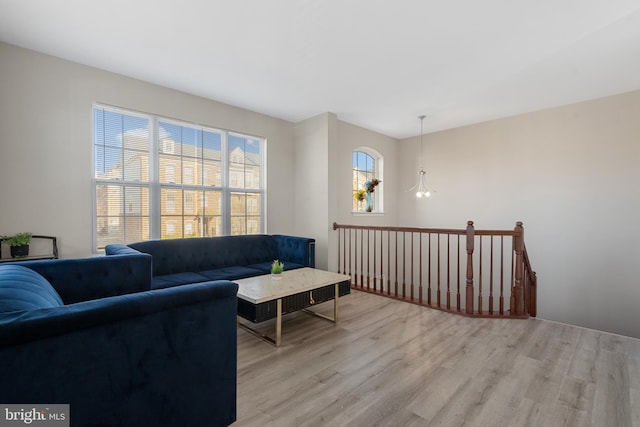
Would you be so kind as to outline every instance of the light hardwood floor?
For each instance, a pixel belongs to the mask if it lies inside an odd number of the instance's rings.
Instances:
[[[285,315],[283,322],[283,346],[277,349],[238,328],[238,417],[234,427],[255,426],[604,426],[609,427],[640,426],[640,340],[535,319],[521,320],[471,319],[356,291],[340,299],[340,321],[337,325],[303,313]],[[330,314],[333,303],[325,303],[314,309]],[[274,327],[270,321],[259,325],[267,331]]]

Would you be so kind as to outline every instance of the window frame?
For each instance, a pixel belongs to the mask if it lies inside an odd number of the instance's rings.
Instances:
[[[244,214],[244,232],[247,233],[249,222],[259,221],[258,234],[264,233],[266,229],[266,153],[267,141],[265,137],[195,123],[98,103],[93,103],[92,108],[92,226],[92,252],[101,254],[105,247],[100,241],[97,228],[100,218],[110,227],[112,216],[98,215],[98,187],[104,185],[112,185],[121,187],[123,207],[119,213],[120,222],[127,219],[125,191],[129,186],[147,188],[148,206],[143,209],[149,214],[141,217],[141,223],[148,222],[148,240],[163,238],[162,225],[163,221],[162,204],[163,191],[176,191],[174,202],[176,209],[175,220],[180,219],[183,224],[179,227],[182,237],[186,237],[184,221],[190,214],[185,211],[185,193],[196,191],[194,203],[198,204],[197,200],[209,201],[211,192],[220,192],[218,207],[220,219],[215,215],[210,217],[221,231],[215,235],[232,235],[231,218],[242,217],[236,212],[232,212],[231,195],[241,193],[245,196],[255,194],[258,205],[257,216],[254,209],[250,215],[246,208]],[[147,133],[148,151],[141,149],[141,156],[148,155],[148,171],[141,172],[148,175],[148,181],[117,179],[108,179],[107,175],[98,178],[98,165],[97,146],[105,144],[105,140],[100,141],[96,132],[98,123],[96,111],[103,111],[147,120]],[[172,141],[173,154],[180,164],[175,166],[173,183],[160,181],[162,147],[167,146],[167,141],[160,138],[161,125],[165,123],[185,127],[196,132],[212,132],[220,134],[220,157],[218,171],[212,169],[213,160],[202,157],[185,156],[184,153],[175,154],[176,147],[182,147],[183,142]],[[253,188],[239,187],[230,187],[229,179],[231,159],[229,140],[231,135],[258,144],[255,165],[259,173],[255,174],[257,181],[252,177]],[[185,183],[184,168],[192,166],[184,160],[202,163],[193,184]],[[205,181],[206,177],[215,173],[215,181],[212,186]],[[208,234],[204,224],[198,228],[197,233],[204,236]],[[174,221],[174,215],[164,212],[165,221]],[[127,239],[126,232],[122,231],[120,236],[124,243],[132,241]],[[144,229],[138,233],[144,237]],[[127,132],[123,124],[122,132]]]
[[[380,214],[384,213],[384,158],[381,153],[370,147],[364,146],[360,146],[351,150],[350,172],[351,180],[351,188],[352,214],[357,215],[365,215]],[[353,197],[356,190],[360,188],[356,186],[354,189],[354,182],[355,181],[353,174],[356,169],[353,164],[353,160],[354,154],[360,152],[372,158],[374,164],[373,171],[374,169],[373,178],[376,178],[381,181],[375,189],[373,200],[374,204],[372,212],[365,212],[363,203],[361,209],[353,209]]]

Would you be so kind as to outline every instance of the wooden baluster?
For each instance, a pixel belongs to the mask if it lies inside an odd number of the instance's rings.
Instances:
[[[345,273],[351,277],[351,283],[353,286],[352,265],[352,249],[351,242],[352,236],[351,229],[346,229],[345,242],[346,247],[345,252],[346,259],[345,264],[345,268],[346,272]]]
[[[504,236],[501,236],[501,246],[500,257],[501,261],[500,276],[500,287],[499,308],[499,314],[504,316]]]
[[[337,238],[337,267],[336,272],[341,275],[341,250],[340,246],[341,242],[340,233],[340,229],[338,229],[337,232],[338,233]],[[333,228],[334,232],[335,231],[337,227],[337,225],[334,221]]]
[[[450,234],[447,234],[447,294],[446,303],[447,311],[451,309],[450,299],[451,301],[450,282],[450,260],[451,256],[450,249]]]
[[[411,277],[411,281],[410,285],[411,289],[410,294],[411,301],[414,301],[414,273],[413,275],[414,269],[414,234],[415,233],[411,232],[411,263],[410,261],[411,267],[410,271]]]
[[[345,270],[344,266],[344,262],[341,256],[342,255],[344,254],[344,230],[338,230],[338,273],[341,274],[345,274],[344,271]]]
[[[509,296],[510,304],[510,316],[514,316],[515,296],[514,294],[515,282],[515,235],[512,239],[512,247],[510,252],[511,256],[511,265],[510,288],[510,298]]]
[[[351,268],[357,268],[356,262],[357,256],[358,248],[355,243],[354,239],[358,238],[358,230],[353,230],[355,237],[351,237],[351,230],[349,230],[349,274],[352,278],[352,282],[358,287],[358,272]],[[353,250],[351,247],[351,242],[353,242]]]
[[[360,237],[360,278],[361,288],[364,288],[364,230],[361,230]]]
[[[387,235],[387,295],[390,295],[391,291],[391,266],[390,262],[391,246],[390,236],[391,232],[389,231]]]
[[[440,308],[441,306],[441,252],[440,243],[441,237],[439,232],[437,235],[438,240],[437,249],[438,252],[437,257],[437,307]]]
[[[531,296],[529,302],[529,312],[530,316],[536,317],[537,313],[537,276],[535,271],[531,271]]]
[[[337,268],[337,272],[340,274],[342,274],[341,265],[341,251],[340,246],[341,240],[340,235],[341,231],[339,228],[338,233],[338,244],[337,242],[338,258],[337,256],[338,261],[337,264],[338,264]],[[334,231],[336,227],[336,223],[334,223]]]
[[[357,288],[358,283],[357,272],[357,243],[356,245],[357,237],[357,229],[355,229],[353,233],[353,239],[351,237],[351,233],[350,236],[350,269],[351,271],[352,258],[353,260],[353,280]],[[351,241],[353,240],[353,250],[351,247]]]
[[[473,263],[474,241],[474,232],[473,221],[468,221],[466,232],[467,240],[466,244],[467,256],[466,287],[466,314],[473,314],[474,289],[473,286]]]
[[[343,270],[342,274],[347,274],[347,251],[346,242],[347,238],[346,234],[347,230],[343,228]]]
[[[349,256],[350,270],[353,277],[353,281],[356,286],[358,285],[357,277],[355,252],[357,251],[357,247],[355,243],[355,239],[357,235],[357,230],[353,230],[353,232],[350,231],[349,252]]]
[[[406,289],[406,232],[403,232],[402,235],[402,299],[406,298],[407,294]]]
[[[356,248],[356,255],[355,259],[356,271],[356,280],[359,284],[359,286],[362,290],[364,288],[363,275],[363,268],[362,241],[362,237],[365,230],[360,230],[360,237],[358,237],[358,230],[356,230],[355,239],[354,244]]]
[[[422,245],[423,235],[420,231],[419,236],[419,304],[423,304],[423,287],[422,266]]]
[[[529,301],[530,295],[530,277],[526,268],[527,267],[523,265],[523,277],[522,281],[523,285],[523,306],[524,314],[528,314]]]
[[[489,299],[488,304],[489,314],[493,315],[493,285],[494,271],[493,267],[494,257],[494,236],[492,235],[490,239],[491,244],[490,255],[491,260],[490,265],[490,282]]]
[[[461,283],[460,266],[461,268],[460,261],[461,257],[460,252],[460,236],[458,233],[457,238],[457,285],[456,304],[456,308],[458,312],[461,312],[462,308],[461,307],[461,296],[460,289]]]
[[[483,259],[482,240],[483,242],[482,236],[479,236],[479,283],[478,302],[478,306],[477,310],[478,314],[482,315],[482,291],[483,269]]]
[[[367,251],[367,255],[366,259],[367,261],[366,276],[367,290],[370,290],[370,238],[370,231],[371,230],[367,229],[367,247],[366,245]]]
[[[384,273],[383,264],[384,242],[384,232],[385,231],[381,230],[380,235],[380,261],[380,290],[382,294],[384,291]]]
[[[373,284],[374,292],[377,292],[377,286],[376,267],[376,258],[377,252],[376,254],[377,237],[377,233],[374,229],[373,234]]]
[[[428,291],[427,298],[427,302],[430,307],[432,303],[431,275],[431,233],[428,233],[428,255],[427,276]]]
[[[524,245],[523,242],[523,231],[522,222],[518,221],[514,230],[516,233],[514,240],[515,252],[515,267],[514,288],[512,292],[512,313],[517,316],[523,314],[523,292],[522,285],[523,267],[524,263],[523,256]],[[513,306],[513,305],[515,305],[515,310]]]
[[[396,232],[395,235],[395,294],[394,294],[397,298],[398,294],[398,232]]]
[[[524,251],[524,263],[525,285],[525,314],[536,317],[536,288],[537,286],[536,281],[537,279],[536,274],[531,268],[530,262],[527,255],[525,246]]]

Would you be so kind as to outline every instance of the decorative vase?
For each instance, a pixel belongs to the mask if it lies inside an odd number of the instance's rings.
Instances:
[[[271,273],[271,276],[272,280],[279,280],[283,277],[282,276],[281,274]]]
[[[373,208],[373,204],[372,199],[371,192],[367,191],[365,194],[365,211],[368,212],[372,212]]]
[[[28,245],[15,246],[11,246],[10,249],[10,253],[13,259],[14,258],[20,258],[28,256],[29,252],[29,245],[27,244]]]

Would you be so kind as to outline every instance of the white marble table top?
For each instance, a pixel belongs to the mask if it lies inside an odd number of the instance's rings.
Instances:
[[[262,303],[295,294],[350,280],[350,276],[322,270],[307,267],[282,272],[280,280],[273,280],[270,274],[252,277],[233,281],[239,285],[238,297],[254,304]]]

